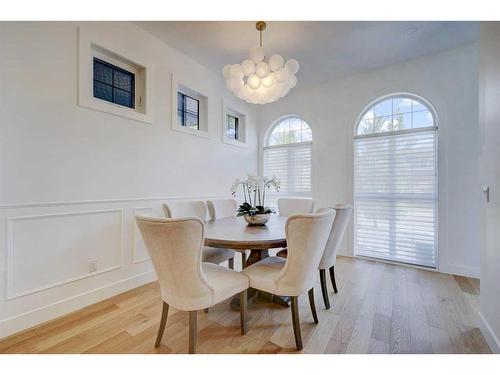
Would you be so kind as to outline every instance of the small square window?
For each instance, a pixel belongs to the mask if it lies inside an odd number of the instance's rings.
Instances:
[[[181,92],[177,92],[177,112],[178,124],[185,127],[197,130],[199,130],[199,110],[200,106],[199,100],[189,96]]]
[[[226,134],[228,138],[236,140],[239,140],[239,118],[235,116],[228,114],[226,116]]]
[[[94,57],[93,62],[93,93],[94,97],[103,100],[126,107],[134,109],[135,107],[135,75],[128,71]]]

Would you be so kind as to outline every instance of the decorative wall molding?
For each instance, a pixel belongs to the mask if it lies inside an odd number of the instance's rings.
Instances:
[[[197,199],[213,199],[226,198],[230,195],[215,195],[213,196],[192,196],[170,196],[154,197],[132,198],[109,199],[95,200],[81,200],[69,201],[35,202],[4,204],[0,204],[0,209],[32,208],[37,207],[66,206],[77,205],[92,204],[115,203],[150,201],[180,200]]]
[[[13,217],[8,217],[6,221],[7,222],[6,273],[6,299],[10,300],[66,284],[100,274],[112,271],[117,269],[123,267],[124,250],[123,229],[123,209],[114,209],[94,210],[75,212],[68,212],[36,215]],[[13,293],[13,270],[12,268],[14,256],[14,224],[20,221],[37,220],[41,220],[45,218],[64,217],[98,214],[105,213],[120,213],[120,263],[97,271],[83,274],[31,289],[21,292]]]

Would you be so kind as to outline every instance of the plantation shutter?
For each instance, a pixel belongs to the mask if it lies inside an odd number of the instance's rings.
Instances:
[[[311,166],[312,142],[304,142],[302,143],[291,144],[276,146],[269,146],[264,148],[264,176],[268,177],[277,176],[281,182],[280,192],[266,192],[266,206],[276,207],[278,197],[288,196],[311,197]]]
[[[435,268],[437,264],[436,247],[437,203],[437,180],[436,171],[437,167],[436,144],[437,132],[432,130],[407,133],[366,137],[358,137],[355,141],[355,156],[354,197],[356,214],[355,219],[355,254],[371,257]]]

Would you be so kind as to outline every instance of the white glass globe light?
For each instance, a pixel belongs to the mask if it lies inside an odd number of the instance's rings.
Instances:
[[[265,54],[263,47],[258,46],[251,48],[249,54],[252,61],[257,64],[260,62],[264,60]]]
[[[294,75],[298,72],[299,68],[299,64],[297,60],[293,59],[289,59],[285,64],[285,70],[287,70],[290,74]]]
[[[288,73],[287,72],[285,69],[282,69],[275,72],[275,77],[277,82],[284,82],[286,79]]]
[[[233,78],[238,78],[242,77],[243,73],[242,73],[240,64],[233,64],[230,69],[230,77]]]
[[[255,89],[259,88],[261,84],[261,80],[260,79],[256,74],[252,74],[252,75],[248,77],[247,83],[250,88]]]
[[[275,72],[283,68],[284,60],[282,56],[277,54],[274,54],[269,60],[269,64],[271,71]]]
[[[274,80],[273,76],[274,75],[270,74],[268,76],[263,79],[262,80],[262,85],[267,88],[269,88],[273,86]]]
[[[256,27],[261,33],[261,45],[250,49],[248,58],[242,61],[241,64],[225,65],[222,70],[227,88],[237,97],[249,103],[258,104],[270,103],[278,100],[288,94],[291,89],[297,85],[297,78],[295,75],[299,69],[299,64],[295,59],[291,59],[285,62],[284,58],[278,54],[274,54],[266,61],[265,51],[262,46],[262,32],[266,27],[265,22],[257,22]]]
[[[253,61],[249,59],[245,60],[244,60],[241,65],[242,71],[245,76],[249,76],[255,72],[255,65]]]
[[[256,71],[255,69],[256,74],[259,78],[263,78],[267,77],[270,71],[269,69],[269,65],[264,61],[261,61],[256,67]]]

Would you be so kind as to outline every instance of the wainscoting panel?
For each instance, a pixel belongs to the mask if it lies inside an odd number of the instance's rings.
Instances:
[[[122,209],[113,209],[29,216],[8,218],[7,265],[7,298],[11,299],[112,270],[121,267],[123,256],[122,245],[123,213]]]
[[[10,335],[122,292],[155,280],[156,276],[140,233],[135,222],[135,214],[162,216],[162,203],[168,200],[203,199],[223,198],[224,196],[178,197],[169,196],[89,201],[51,202],[34,202],[23,204],[0,205],[0,237],[5,240],[0,241],[0,338]]]

